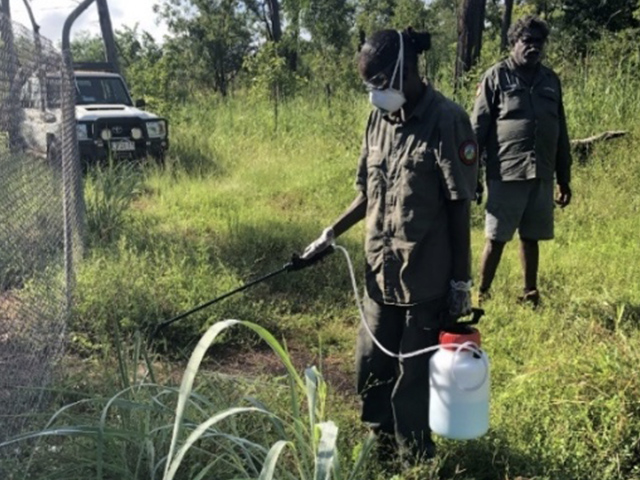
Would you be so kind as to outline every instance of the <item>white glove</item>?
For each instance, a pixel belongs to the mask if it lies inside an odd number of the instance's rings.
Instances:
[[[472,311],[471,298],[471,291],[472,281],[457,281],[451,280],[450,285],[450,290],[448,300],[449,314],[453,317],[457,318],[469,315]]]
[[[312,257],[334,244],[334,232],[332,228],[328,226],[322,233],[318,238],[306,247],[301,257],[303,259],[307,259]]]

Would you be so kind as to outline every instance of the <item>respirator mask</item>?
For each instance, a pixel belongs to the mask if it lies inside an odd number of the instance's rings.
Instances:
[[[398,56],[391,79],[387,88],[381,89],[369,84],[367,85],[370,90],[369,97],[371,104],[385,113],[393,113],[399,110],[404,104],[406,100],[403,90],[404,52],[403,37],[401,32],[398,32],[400,40]],[[393,88],[395,77],[399,73],[399,90]]]

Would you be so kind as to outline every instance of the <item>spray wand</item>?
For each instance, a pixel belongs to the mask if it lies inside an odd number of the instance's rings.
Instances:
[[[293,254],[290,261],[284,265],[279,269],[262,276],[220,296],[195,307],[172,318],[161,323],[157,324],[151,335],[150,339],[155,338],[159,332],[168,326],[188,316],[214,304],[233,295],[285,272],[291,272],[301,270],[310,266],[318,262],[328,255],[334,252],[334,247],[330,246],[309,258],[301,258],[298,254]]]

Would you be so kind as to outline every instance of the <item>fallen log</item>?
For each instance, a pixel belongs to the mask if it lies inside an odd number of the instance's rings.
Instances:
[[[570,142],[576,154],[579,163],[586,163],[594,145],[598,142],[617,138],[628,134],[628,131],[605,131],[605,132],[581,139],[575,139]]]

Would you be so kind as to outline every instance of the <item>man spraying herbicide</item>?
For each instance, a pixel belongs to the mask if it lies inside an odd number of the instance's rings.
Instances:
[[[306,248],[302,258],[310,258],[326,248],[336,238],[362,219],[366,219],[366,292],[363,311],[373,334],[387,350],[396,353],[410,352],[437,345],[439,331],[447,320],[471,313],[470,290],[470,201],[474,198],[477,179],[477,146],[468,115],[461,107],[447,99],[418,75],[418,55],[430,48],[430,33],[408,29],[404,31],[381,30],[367,39],[359,54],[358,71],[369,91],[371,103],[376,107],[369,116],[356,177],[357,197],[333,225],[325,229],[320,237]],[[362,400],[362,418],[377,436],[377,449],[380,456],[395,456],[397,448],[408,460],[433,457],[435,450],[429,426],[429,354],[399,360],[384,353],[373,342],[368,332],[362,326],[357,342],[357,387]]]
[[[486,153],[486,177],[488,193],[485,230],[486,240],[480,270],[479,297],[481,301],[487,298],[505,245],[517,229],[520,237],[520,253],[524,274],[524,291],[520,299],[537,307],[540,297],[537,284],[539,257],[538,241],[552,239],[554,235],[554,177],[557,184],[556,203],[564,209],[571,201],[570,177],[572,160],[563,104],[560,80],[554,72],[540,63],[549,32],[546,22],[534,16],[526,16],[510,28],[509,39],[512,48],[510,57],[496,64],[485,73],[478,87],[472,119],[480,150]]]

